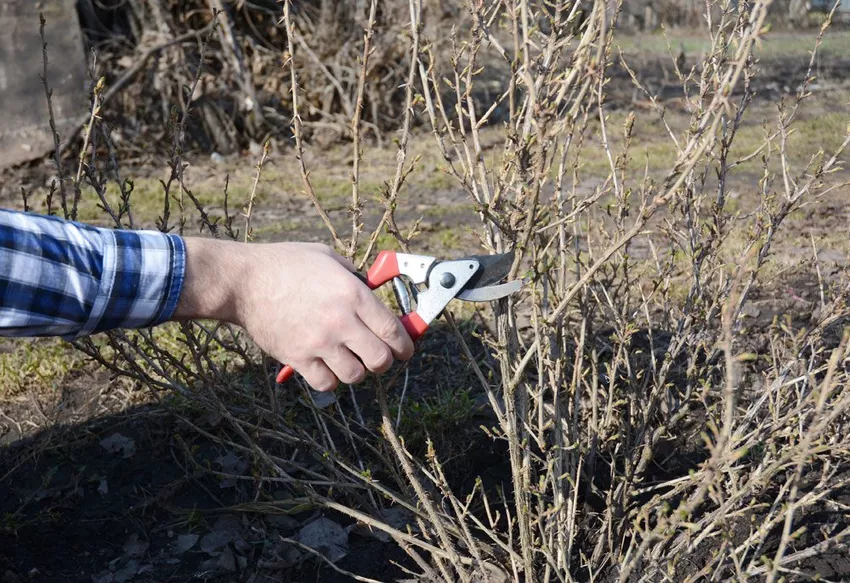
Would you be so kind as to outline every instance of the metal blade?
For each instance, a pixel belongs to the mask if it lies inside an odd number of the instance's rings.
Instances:
[[[496,300],[518,292],[528,281],[519,279],[507,283],[470,289],[465,289],[455,296],[458,299],[473,302],[487,302]]]
[[[491,286],[503,280],[508,274],[513,263],[515,254],[512,250],[510,253],[472,256],[464,258],[478,261],[479,268],[475,275],[470,279],[464,289],[469,290]]]

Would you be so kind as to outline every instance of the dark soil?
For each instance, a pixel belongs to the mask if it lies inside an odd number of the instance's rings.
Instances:
[[[0,532],[0,573],[6,573],[5,581],[53,582],[132,581],[136,583],[197,580],[210,581],[352,581],[313,559],[299,554],[287,559],[293,548],[279,541],[322,514],[317,510],[281,515],[227,511],[229,506],[249,500],[248,486],[223,488],[215,477],[195,469],[187,462],[183,445],[194,452],[194,461],[211,463],[226,452],[221,447],[198,435],[162,406],[142,406],[70,427],[57,426],[6,447],[0,454],[0,514],[4,519]],[[384,581],[396,581],[405,574],[392,563],[407,565],[406,555],[397,546],[351,534],[349,555],[337,563],[340,568]],[[116,434],[134,440],[133,455],[106,452],[99,441]],[[227,544],[205,552],[204,541],[224,533]],[[180,536],[197,535],[198,541],[187,551],[178,550]],[[288,494],[282,490],[262,493],[280,498]]]
[[[181,417],[215,434],[218,421],[165,398],[162,402],[128,406],[139,394],[111,390],[108,375],[79,376],[57,399],[29,397],[3,403],[4,423],[0,456],[0,563],[0,581],[132,582],[137,583],[198,580],[215,582],[312,581],[345,582],[352,581],[309,554],[281,541],[281,537],[295,537],[299,530],[323,515],[345,528],[353,523],[349,518],[312,507],[292,514],[237,509],[236,505],[271,500],[280,506],[297,495],[291,489],[247,480],[228,485],[205,468],[217,468],[221,457],[233,453],[189,427]],[[508,487],[510,472],[503,446],[487,438],[477,427],[492,422],[486,411],[473,407],[473,394],[461,427],[446,425],[434,441],[439,452],[446,453],[445,472],[453,486],[470,488],[475,476],[481,476],[488,488]],[[418,355],[411,362],[406,402],[430,402],[436,390],[449,379],[460,380],[468,374],[455,339],[442,323],[432,328]],[[382,581],[399,581],[409,577],[403,569],[416,569],[402,549],[357,530],[349,534],[349,553],[335,565],[344,570]],[[375,396],[364,395],[362,413],[370,424],[378,424]],[[44,428],[34,431],[10,421],[39,418]],[[480,343],[470,338],[471,348],[482,361],[488,360]],[[406,428],[412,438],[426,430],[414,420]],[[108,451],[102,442],[112,438],[128,448]],[[195,537],[195,544],[186,551],[178,547],[186,537]],[[227,544],[205,549],[205,543],[218,538]],[[459,431],[467,437],[460,440],[448,431]],[[441,429],[437,423],[427,429]]]

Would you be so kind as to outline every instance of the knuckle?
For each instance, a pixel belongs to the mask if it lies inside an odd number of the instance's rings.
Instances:
[[[320,346],[323,351],[329,351],[337,346],[337,342],[334,338],[334,335],[346,330],[350,325],[351,318],[347,312],[340,309],[337,305],[330,308],[322,320],[322,325],[316,327],[317,330],[321,330],[321,335]]]
[[[366,372],[363,366],[352,366],[350,370],[346,371],[346,373],[339,378],[343,381],[348,384],[356,384],[362,382],[366,376]]]
[[[370,363],[370,370],[377,373],[382,373],[387,371],[391,366],[393,362],[393,356],[391,350],[384,344],[375,355]]]
[[[393,340],[403,338],[402,333],[401,335],[402,328],[399,320],[392,315],[389,315],[381,324],[377,331],[380,338],[388,340]]]
[[[322,392],[326,392],[335,390],[338,386],[339,382],[337,378],[329,376],[318,380],[311,384],[317,391]]]

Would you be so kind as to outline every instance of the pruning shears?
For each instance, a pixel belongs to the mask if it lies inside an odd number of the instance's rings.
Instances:
[[[519,291],[528,281],[524,279],[502,282],[508,275],[514,260],[514,253],[471,256],[450,260],[442,260],[434,257],[401,253],[393,251],[381,251],[365,276],[357,274],[372,291],[391,281],[397,302],[402,313],[401,322],[413,341],[418,340],[453,299],[471,302],[489,302],[503,298]],[[293,376],[294,370],[290,365],[282,366],[276,381],[281,384]],[[412,309],[411,296],[417,304]]]

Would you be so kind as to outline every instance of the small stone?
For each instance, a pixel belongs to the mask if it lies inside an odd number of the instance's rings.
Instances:
[[[110,453],[121,453],[123,458],[128,458],[133,456],[135,452],[135,441],[119,433],[116,433],[100,441],[101,447]]]
[[[752,302],[745,302],[741,309],[741,315],[747,317],[753,318],[757,318],[761,314],[761,310]]]

